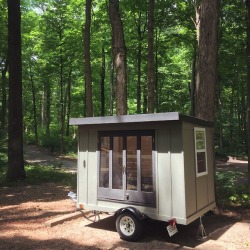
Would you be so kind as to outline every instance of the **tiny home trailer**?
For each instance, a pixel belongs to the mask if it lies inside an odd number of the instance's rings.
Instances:
[[[176,112],[164,113],[132,115],[84,118],[70,118],[70,125],[77,125],[79,134],[77,192],[77,204],[78,208],[107,212],[113,212],[117,215],[116,226],[118,232],[123,239],[134,240],[140,235],[140,221],[147,217],[162,221],[175,221],[180,224],[186,225],[198,218],[215,207],[213,155],[212,123],[199,119],[180,114]]]

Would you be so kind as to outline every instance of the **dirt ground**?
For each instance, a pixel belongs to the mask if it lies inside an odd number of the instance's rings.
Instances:
[[[75,212],[75,204],[69,199],[67,195],[70,190],[65,187],[57,185],[53,183],[47,183],[42,185],[22,186],[17,188],[7,187],[1,187],[0,192],[0,249],[36,249],[40,250],[55,249],[168,249],[197,249],[220,250],[239,250],[250,249],[250,210],[240,209],[234,211],[226,210],[216,210],[212,213],[205,215],[202,219],[208,238],[201,240],[197,238],[197,234],[200,221],[196,221],[187,226],[178,225],[178,233],[170,238],[167,233],[166,227],[166,223],[154,221],[147,221],[143,226],[144,231],[141,239],[137,242],[127,242],[120,239],[115,227],[115,217],[111,214],[101,214],[99,220],[93,216],[88,216],[88,218],[81,217],[53,227],[46,227],[45,222],[53,218],[59,217],[63,215]],[[54,156],[39,148],[32,147],[25,149],[26,155],[26,161],[31,161],[39,158],[42,162],[46,156],[52,161]],[[235,162],[218,164],[218,168],[227,169],[238,167],[242,170],[246,172],[246,162],[240,162]],[[57,159],[61,159],[61,163],[57,160],[55,160],[68,170],[72,169],[59,156],[55,156]],[[71,160],[73,171],[77,162]]]

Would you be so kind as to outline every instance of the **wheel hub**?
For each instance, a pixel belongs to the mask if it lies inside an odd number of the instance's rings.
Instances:
[[[134,222],[130,217],[126,216],[122,218],[120,222],[120,226],[121,230],[123,233],[124,234],[128,236],[132,235],[134,233],[135,229],[135,224]]]

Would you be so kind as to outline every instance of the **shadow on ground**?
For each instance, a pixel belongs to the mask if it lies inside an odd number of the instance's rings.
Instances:
[[[234,217],[230,217],[222,215],[217,215],[212,212],[202,217],[202,222],[208,237],[205,239],[200,239],[199,234],[197,235],[200,223],[199,219],[195,221],[188,225],[177,225],[178,233],[170,238],[166,229],[167,222],[156,221],[149,219],[143,223],[143,233],[138,243],[149,243],[155,241],[159,242],[159,247],[162,247],[160,243],[167,243],[173,246],[175,245],[178,246],[195,248],[206,241],[210,239],[212,234],[213,241],[217,239],[222,235],[233,225],[241,219]],[[89,224],[88,227],[104,230],[108,230],[116,233],[115,222],[115,216],[111,216],[96,222]]]

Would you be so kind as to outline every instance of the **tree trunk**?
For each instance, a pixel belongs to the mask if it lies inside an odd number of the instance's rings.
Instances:
[[[146,30],[147,25],[146,20],[144,24],[142,22],[142,13],[143,12],[139,11],[139,15],[138,22],[136,22],[137,34],[138,45],[137,48],[137,114],[140,114],[142,111],[142,100],[141,102],[142,96],[142,85],[141,81],[142,69],[142,46],[143,36]]]
[[[86,19],[85,23],[84,42],[84,49],[85,69],[85,82],[86,90],[85,88],[86,108],[86,116],[88,117],[92,117],[93,115],[93,110],[92,91],[92,85],[91,72],[90,53],[90,36],[91,16],[91,5],[92,1],[90,0],[86,0]]]
[[[159,87],[158,82],[159,84],[158,77],[158,69],[159,65],[158,54],[159,35],[159,33],[157,29],[156,28],[156,32],[155,47],[155,74],[154,72],[155,76],[155,105],[156,113],[160,112],[159,111]]]
[[[44,85],[44,89],[46,100],[46,106],[45,119],[46,123],[45,121],[46,127],[46,135],[48,139],[50,136],[50,131],[51,115],[51,89],[49,79],[46,79],[46,83]]]
[[[138,74],[137,83],[137,114],[140,114],[141,112],[141,69],[142,51],[142,39],[141,22],[141,11],[139,14],[139,21],[137,27],[138,42],[137,57],[137,76]]]
[[[192,72],[190,91],[191,107],[190,111],[190,115],[193,116],[195,115],[194,108],[194,100],[195,94],[194,96],[195,91],[196,75],[196,70],[197,54],[197,41],[195,41],[193,54],[192,67]]]
[[[196,86],[197,64],[197,45],[199,44],[200,30],[200,5],[197,0],[195,0],[193,1],[195,13],[195,19],[193,19],[193,21],[196,31],[196,39],[194,43],[193,50],[192,70],[191,84],[190,89],[190,97],[191,103],[190,114],[191,116],[195,116],[195,92]]]
[[[218,43],[217,39],[218,19],[218,0],[212,0],[208,1],[204,0],[201,0],[200,11],[200,29],[199,42],[198,61],[197,76],[196,80],[195,97],[195,116],[199,118],[205,119],[210,121],[214,121],[214,106],[215,88],[217,80],[217,51]]]
[[[8,30],[9,38],[8,42],[9,68],[9,106],[8,129],[8,160],[7,179],[13,181],[26,178],[24,167],[23,150],[23,125],[22,102],[22,78],[21,43],[21,19],[20,4],[20,0],[8,0]]]
[[[114,94],[115,92],[114,87],[115,89],[114,82],[114,64],[111,60],[110,67],[110,101],[109,99],[110,103],[110,113],[111,117],[113,115],[114,103],[113,104],[114,100]]]
[[[246,49],[247,67],[247,127],[248,137],[247,135],[248,141],[248,185],[250,190],[250,0],[246,0],[246,4],[247,20],[247,44]]]
[[[35,142],[37,145],[38,141],[38,135],[37,124],[37,120],[36,103],[36,99],[35,88],[34,84],[33,75],[31,67],[31,65],[29,65],[30,70],[29,74],[30,72],[30,78],[31,86],[32,96],[33,108],[33,112],[34,126]]]
[[[60,152],[63,153],[64,151],[64,139],[65,121],[65,115],[64,108],[65,104],[64,99],[64,87],[63,74],[64,68],[62,54],[62,48],[60,48],[60,117],[61,129],[60,146]],[[62,39],[62,37],[61,30],[60,33],[60,43]]]
[[[101,116],[105,116],[105,52],[103,47],[102,50],[102,57],[101,74]]]
[[[67,98],[67,105],[66,116],[67,122],[66,127],[66,131],[65,135],[68,136],[69,136],[69,122],[71,111],[71,94],[72,78],[72,68],[70,68],[68,78],[67,87],[66,96],[67,94],[66,100]]]
[[[120,16],[119,9],[119,0],[109,0],[109,16],[111,24],[112,30],[112,45],[113,59],[116,71],[116,115],[127,115],[127,97],[126,74],[126,50],[124,37],[123,24]]]
[[[154,56],[154,0],[149,0],[148,29],[148,113],[154,113],[154,99],[155,93],[154,95],[155,87],[155,81]]]
[[[5,133],[1,132],[6,129],[6,123],[7,105],[7,98],[6,81],[7,81],[6,76],[7,71],[8,67],[8,59],[5,60],[5,65],[2,71],[2,84],[1,88],[2,90],[2,105],[1,109],[0,124],[0,138],[2,138],[2,137]]]

